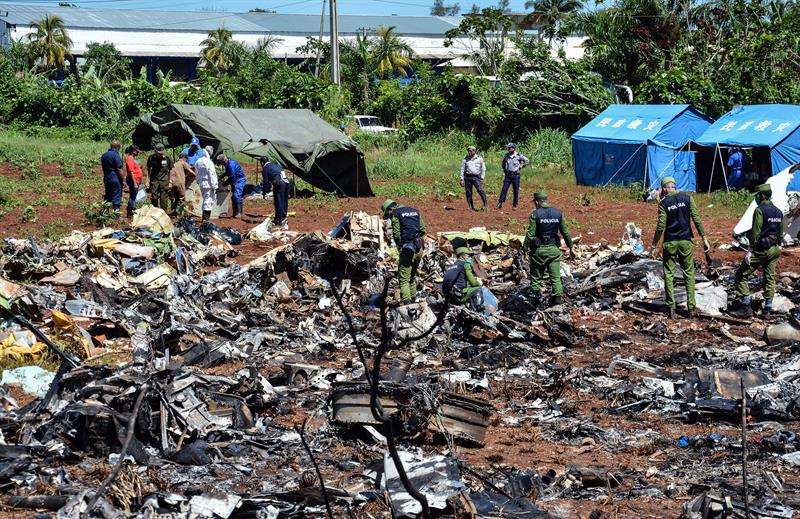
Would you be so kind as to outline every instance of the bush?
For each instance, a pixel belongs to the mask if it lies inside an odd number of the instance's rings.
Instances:
[[[37,211],[33,206],[29,205],[24,208],[21,217],[21,221],[25,223],[31,223],[36,222],[37,218]]]
[[[710,196],[712,204],[719,205],[728,208],[744,211],[749,205],[753,199],[753,195],[746,189],[736,190],[726,191],[722,190],[713,192]]]
[[[84,208],[84,216],[87,223],[94,225],[97,227],[105,227],[117,221],[119,217],[119,213],[113,210],[113,207],[107,202],[96,202]]]

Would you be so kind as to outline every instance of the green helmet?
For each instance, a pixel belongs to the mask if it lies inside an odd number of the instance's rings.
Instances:
[[[676,185],[676,181],[674,177],[668,176],[661,179],[661,187],[663,188],[668,187],[666,186],[671,183]]]
[[[394,200],[388,199],[387,199],[381,206],[381,214],[385,217],[390,209],[398,204]]]
[[[456,255],[467,254],[472,254],[473,252],[471,248],[465,246],[461,246],[455,249],[455,251]]]

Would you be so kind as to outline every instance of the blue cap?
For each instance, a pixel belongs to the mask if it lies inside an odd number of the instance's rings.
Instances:
[[[195,145],[199,146],[200,145],[200,141],[199,138],[195,137],[193,137],[190,142],[190,145]]]

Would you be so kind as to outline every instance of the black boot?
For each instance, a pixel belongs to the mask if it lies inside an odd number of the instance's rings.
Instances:
[[[667,315],[669,319],[675,319],[676,317],[676,312],[675,308],[670,307],[668,310]]]
[[[211,211],[202,210],[202,222],[206,222],[209,221],[211,215]]]
[[[561,305],[563,301],[562,300],[562,296],[558,295],[554,295],[550,298],[549,305],[550,307]]]

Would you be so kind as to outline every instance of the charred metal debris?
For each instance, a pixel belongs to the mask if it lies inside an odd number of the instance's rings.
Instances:
[[[234,261],[242,236],[228,229],[182,221],[171,227],[151,213],[138,227],[75,233],[57,242],[5,239],[0,260],[0,291],[3,313],[0,358],[19,367],[4,370],[0,391],[0,485],[6,510],[26,510],[44,517],[212,517],[216,518],[373,517],[532,518],[573,516],[563,503],[587,501],[593,518],[619,503],[637,500],[679,503],[669,516],[791,518],[799,506],[800,439],[795,435],[800,409],[800,326],[790,313],[800,297],[794,273],[782,275],[778,308],[786,313],[763,328],[763,336],[742,333],[749,324],[723,317],[732,270],[720,265],[697,275],[701,320],[673,325],[654,315],[663,303],[660,263],[639,253],[628,235],[619,246],[578,245],[578,258],[563,268],[569,297],[563,306],[537,309],[526,288],[526,260],[521,237],[479,229],[427,238],[418,278],[419,296],[413,305],[397,306],[396,254],[378,216],[350,213],[329,233],[258,232],[260,237],[277,245],[248,264]],[[458,238],[476,253],[479,276],[499,301],[497,313],[447,302],[439,286]],[[479,462],[481,451],[494,445],[508,446],[512,437],[527,460],[492,453]],[[562,446],[574,460],[536,459],[554,445]],[[604,463],[600,460],[641,452],[645,463]],[[597,352],[589,362],[571,362],[572,353]],[[594,463],[580,456],[604,452]],[[656,417],[668,427],[650,427]],[[737,433],[741,416],[747,435]]]

